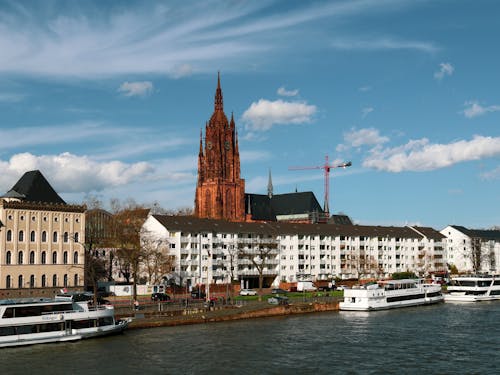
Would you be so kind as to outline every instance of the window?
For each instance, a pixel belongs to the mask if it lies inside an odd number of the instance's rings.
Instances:
[[[78,274],[75,274],[74,277],[74,286],[78,286]]]
[[[57,286],[57,276],[55,273],[52,278],[52,286],[55,287]]]
[[[57,264],[57,253],[55,250],[52,254],[52,264]]]
[[[76,250],[73,255],[73,262],[74,264],[78,264],[78,253]]]
[[[41,237],[42,242],[45,242],[43,243],[47,242],[47,233],[48,232],[44,231],[42,233],[42,239]]]
[[[63,286],[66,287],[68,286],[68,275],[66,274],[64,274],[63,281]]]
[[[30,288],[34,288],[35,286],[35,277],[36,276],[32,275],[30,277]]]
[[[46,264],[46,253],[44,250],[41,255],[41,262],[42,264]]]
[[[33,251],[30,252],[29,260],[29,264],[35,264],[35,252]]]
[[[23,253],[24,252],[20,251],[18,253],[18,264],[23,264]]]
[[[6,240],[9,242],[13,241],[12,240],[12,231],[10,230],[8,230],[6,234]]]
[[[69,238],[68,232],[64,232],[63,238],[63,242],[66,243],[68,242]]]
[[[18,277],[18,288],[23,288],[23,277],[24,276],[20,275]]]
[[[6,288],[9,289],[12,287],[11,282],[12,284],[11,278],[10,274],[9,276],[8,274],[6,277]]]
[[[20,230],[18,236],[18,240],[19,242],[23,242],[24,240],[24,231]]]
[[[64,251],[63,256],[63,262],[64,264],[68,264],[68,252],[66,251]]]
[[[12,255],[10,251],[7,251],[6,256],[6,264],[9,265],[11,264],[12,260]]]
[[[79,241],[79,233],[77,232],[75,232],[74,236],[74,240],[77,244]]]
[[[53,232],[53,240],[51,240],[55,243],[57,243],[58,239],[58,234],[57,232]]]
[[[41,278],[41,283],[42,285],[40,286],[45,287],[46,287],[46,276],[44,273]]]

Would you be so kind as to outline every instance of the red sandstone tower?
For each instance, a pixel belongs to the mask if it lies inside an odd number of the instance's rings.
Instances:
[[[220,83],[220,75],[218,75],[217,89],[216,90],[214,111],[205,129],[205,147],[203,148],[202,134],[200,134],[200,146],[198,162],[198,177],[195,201],[195,216],[202,218],[222,219],[232,221],[245,221],[244,203],[245,189],[245,182],[240,177],[240,162],[237,135],[233,114],[229,123],[223,109],[223,98]]]

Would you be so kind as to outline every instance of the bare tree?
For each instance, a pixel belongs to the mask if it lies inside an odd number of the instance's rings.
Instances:
[[[143,255],[142,264],[142,271],[146,276],[149,283],[155,285],[161,283],[170,272],[171,274],[174,264],[174,257],[169,254],[169,246],[168,242],[152,238],[152,236],[148,233],[143,232],[141,235],[141,243]]]
[[[471,237],[471,246],[470,251],[466,252],[465,257],[471,261],[472,267],[473,272],[476,273],[480,272],[482,264],[486,259],[490,255],[483,252],[482,246],[482,242],[481,238],[477,237]]]

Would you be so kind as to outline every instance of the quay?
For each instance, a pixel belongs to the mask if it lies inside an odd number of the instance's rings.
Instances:
[[[239,301],[235,304],[224,304],[216,303],[212,306],[208,306],[202,301],[184,306],[180,303],[171,303],[167,302],[148,304],[135,311],[131,306],[115,306],[116,316],[120,318],[133,317],[128,329],[148,328],[209,323],[233,321],[244,319],[251,319],[282,316],[339,310],[339,299],[335,297],[320,297],[303,300],[292,300],[289,304],[281,305],[272,305],[265,301]]]

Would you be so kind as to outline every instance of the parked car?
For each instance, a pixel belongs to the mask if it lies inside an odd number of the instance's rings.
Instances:
[[[268,302],[269,304],[278,305],[288,305],[288,297],[284,296],[279,296],[278,295],[268,298]]]
[[[170,296],[165,293],[157,292],[158,293],[153,293],[151,296],[151,300],[154,301],[168,301],[171,299]]]
[[[257,292],[255,290],[251,289],[241,289],[239,293],[239,295],[244,296],[253,296],[257,295]]]
[[[285,290],[280,288],[276,288],[272,289],[271,293],[274,294],[284,294],[289,293]]]

